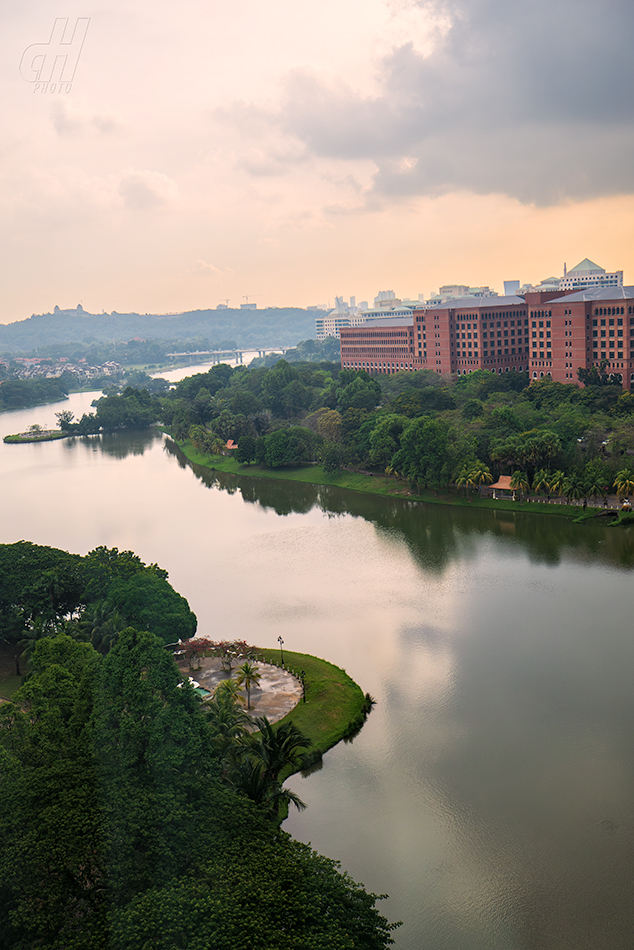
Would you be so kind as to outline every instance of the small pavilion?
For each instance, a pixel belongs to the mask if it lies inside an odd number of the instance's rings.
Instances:
[[[515,500],[515,490],[510,486],[512,476],[501,475],[495,483],[489,485],[488,488],[492,493],[492,497],[495,499],[508,499]]]

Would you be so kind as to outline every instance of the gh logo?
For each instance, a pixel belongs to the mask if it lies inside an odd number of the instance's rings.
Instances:
[[[75,19],[74,27],[68,18],[56,18],[48,43],[33,44],[25,49],[20,62],[20,73],[25,81],[37,84],[33,91],[60,91],[69,91],[73,80],[90,21],[89,17]]]

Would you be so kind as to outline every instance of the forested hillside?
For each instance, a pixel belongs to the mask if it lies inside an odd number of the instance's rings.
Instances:
[[[296,308],[268,308],[256,311],[226,310],[200,310],[171,315],[105,313],[98,315],[63,311],[32,316],[27,319],[0,326],[0,353],[8,354],[27,353],[42,349],[55,354],[46,348],[59,344],[86,344],[124,342],[139,338],[143,341],[171,341],[180,345],[190,343],[191,349],[260,346],[292,346],[315,335],[315,318],[323,313]],[[103,358],[112,359],[118,355],[110,349]]]

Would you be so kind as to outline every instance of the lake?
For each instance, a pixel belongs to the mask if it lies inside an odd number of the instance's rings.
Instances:
[[[634,929],[634,638],[632,634],[634,542],[633,530],[574,524],[554,517],[438,507],[286,482],[232,477],[191,467],[171,441],[152,431],[20,446],[0,444],[3,507],[0,541],[27,539],[83,554],[100,544],[134,550],[145,562],[158,562],[198,616],[200,634],[218,639],[238,637],[272,647],[282,635],[286,649],[317,654],[344,668],[378,703],[357,739],[327,753],[322,770],[288,782],[309,807],[290,816],[284,827],[331,858],[372,891],[390,894],[382,912],[405,923],[396,934],[396,950],[632,950]],[[31,422],[53,427],[60,407],[85,412],[96,395],[83,393],[58,405],[0,414],[0,435],[24,430]]]

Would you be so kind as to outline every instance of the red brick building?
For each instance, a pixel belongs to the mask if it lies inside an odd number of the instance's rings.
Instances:
[[[392,373],[405,370],[430,369],[442,375],[458,375],[482,368],[495,372],[528,371],[532,380],[547,375],[561,382],[577,382],[577,368],[590,368],[606,360],[608,371],[622,373],[624,387],[634,388],[634,287],[619,286],[563,292],[557,291],[528,293],[524,296],[461,298],[415,310],[410,317],[386,318],[341,330],[341,368],[364,369],[371,373]]]

